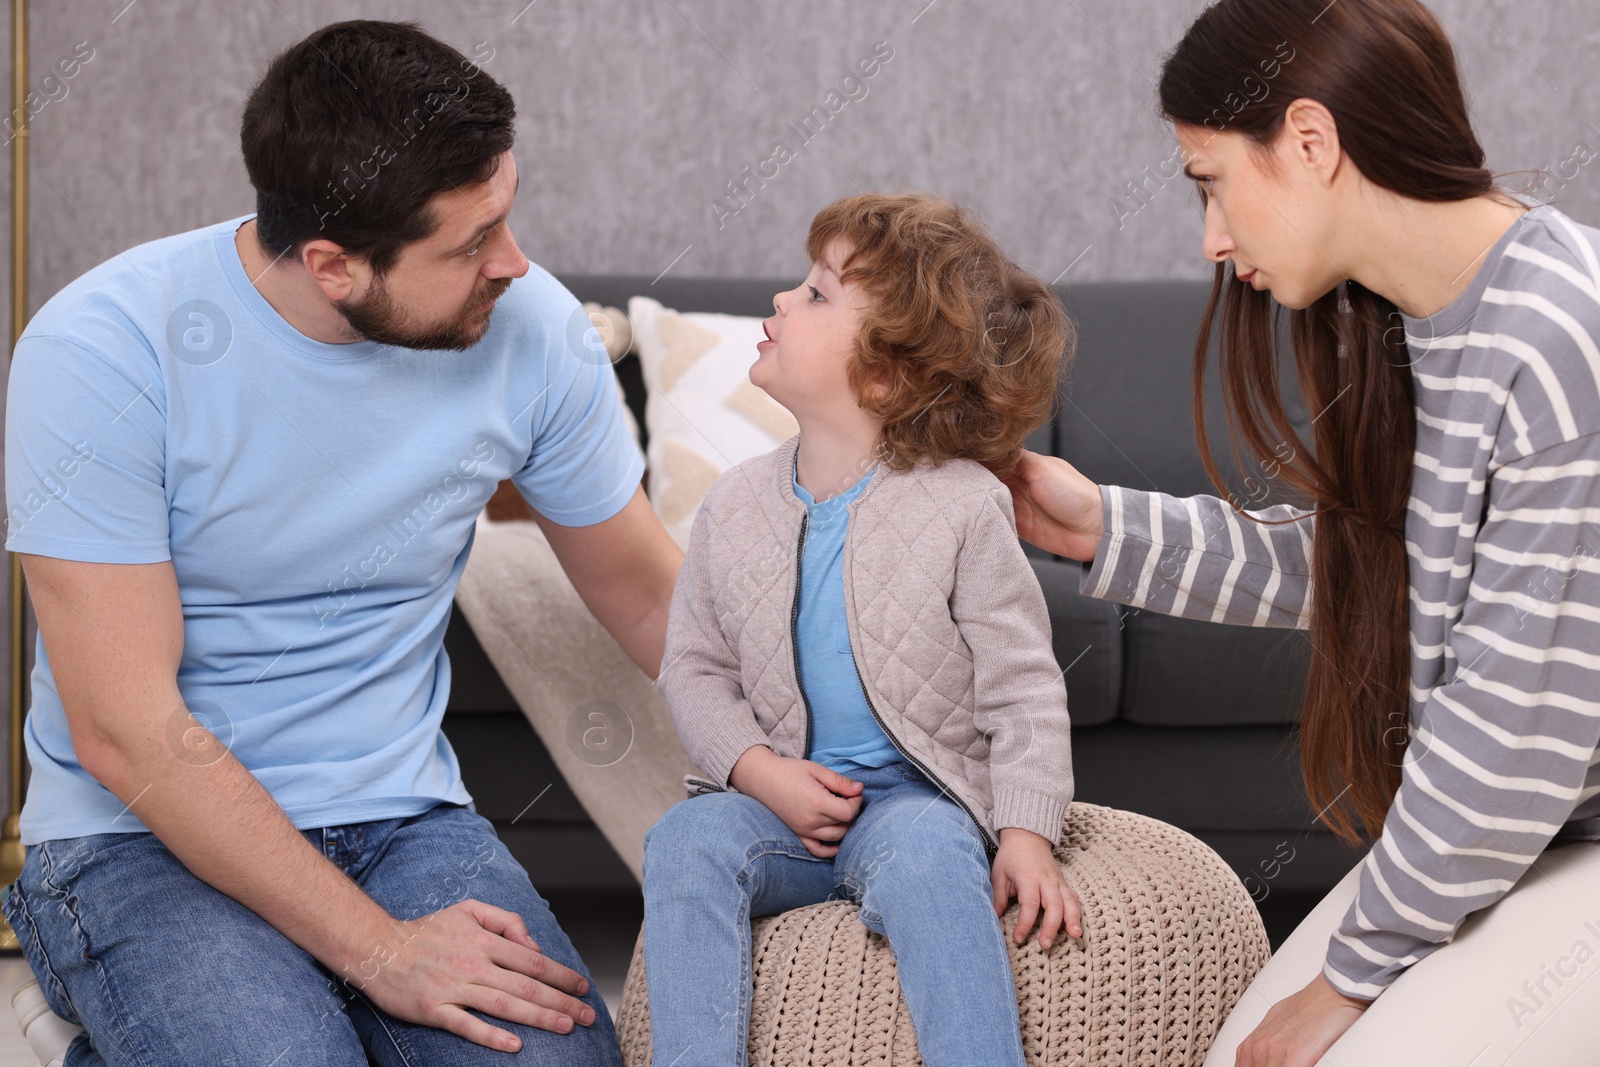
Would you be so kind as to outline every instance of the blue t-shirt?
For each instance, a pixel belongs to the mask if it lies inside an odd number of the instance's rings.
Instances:
[[[29,324],[16,348],[9,381],[5,455],[8,550],[81,561],[136,564],[172,560],[182,602],[184,646],[176,681],[188,709],[250,769],[300,828],[415,815],[443,801],[469,803],[456,759],[440,728],[451,680],[442,640],[479,514],[500,480],[511,477],[532,506],[555,523],[583,527],[615,516],[639,486],[644,461],[625,423],[610,363],[585,343],[588,323],[575,297],[538,265],[504,291],[483,338],[468,351],[416,351],[372,342],[330,345],[303,336],[250,283],[233,242],[247,216],[137,246],[91,270],[54,295]],[[32,773],[21,821],[23,843],[96,833],[144,830],[137,816],[79,765],[41,638],[24,736]],[[212,759],[216,748],[193,750],[183,736],[192,724],[179,706],[164,725],[175,752],[192,761]]]
[[[845,615],[842,557],[849,516],[846,506],[864,490],[877,467],[847,490],[820,503],[794,479],[794,493],[809,509],[801,573],[800,603],[797,624],[800,683],[812,715],[812,744],[808,758],[845,775],[861,769],[883,767],[903,758],[876,721],[866,702],[856,668]]]

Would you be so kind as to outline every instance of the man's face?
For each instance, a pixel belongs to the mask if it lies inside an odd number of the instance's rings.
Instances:
[[[517,277],[525,275],[530,265],[510,233],[507,219],[520,179],[510,151],[505,153],[495,174],[486,182],[438,193],[428,205],[441,222],[432,236],[406,246],[386,275],[373,278],[362,298],[335,302],[334,306],[357,334],[380,343],[418,350],[464,350],[476,344],[487,331],[494,303]]]

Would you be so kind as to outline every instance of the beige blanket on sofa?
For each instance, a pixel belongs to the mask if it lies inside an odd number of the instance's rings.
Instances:
[[[561,568],[541,530],[532,522],[494,522],[480,517],[475,542],[455,600],[496,669],[550,753],[574,794],[635,876],[642,879],[643,834],[657,818],[684,795],[682,779],[693,767],[675,732],[663,695],[590,613]]]

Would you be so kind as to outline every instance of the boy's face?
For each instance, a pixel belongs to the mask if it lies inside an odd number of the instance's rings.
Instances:
[[[530,269],[506,222],[520,179],[512,153],[506,152],[495,174],[486,182],[437,194],[429,203],[440,223],[432,236],[408,245],[385,276],[377,279],[366,271],[367,288],[362,296],[335,302],[335,306],[356,334],[373,341],[415,349],[465,349],[477,343],[487,331],[494,304],[514,280]]]
[[[805,280],[797,287],[774,296],[776,314],[763,321],[769,339],[758,343],[758,358],[749,371],[749,379],[797,416],[838,410],[839,405],[859,406],[846,374],[866,308],[871,304],[868,295],[855,284],[842,285],[837,272],[852,247],[838,238],[825,249],[822,260],[813,264]]]

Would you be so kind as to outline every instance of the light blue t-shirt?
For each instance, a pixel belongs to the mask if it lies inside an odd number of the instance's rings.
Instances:
[[[467,351],[415,351],[373,342],[327,345],[299,333],[253,288],[233,242],[248,215],[132,248],[79,277],[45,303],[18,343],[10,374],[6,427],[7,549],[73,560],[131,564],[173,561],[182,602],[184,646],[176,683],[189,709],[255,774],[299,828],[414,815],[442,801],[468,803],[456,758],[440,729],[451,683],[443,636],[480,511],[501,480],[511,477],[534,508],[555,523],[582,527],[616,515],[639,486],[644,461],[626,425],[612,372],[575,297],[538,265],[504,291],[482,340]],[[24,737],[33,771],[21,820],[23,843],[146,827],[77,762],[43,640],[39,641]],[[169,743],[189,761],[212,759],[216,748],[195,750],[182,706],[164,723]]]
[[[796,623],[800,683],[812,716],[812,743],[808,758],[845,775],[861,769],[884,767],[903,758],[874,718],[866,702],[857,672],[845,616],[842,557],[849,516],[847,506],[863,491],[876,470],[876,466],[850,488],[820,504],[794,479],[794,493],[809,509],[801,573],[800,604]]]

